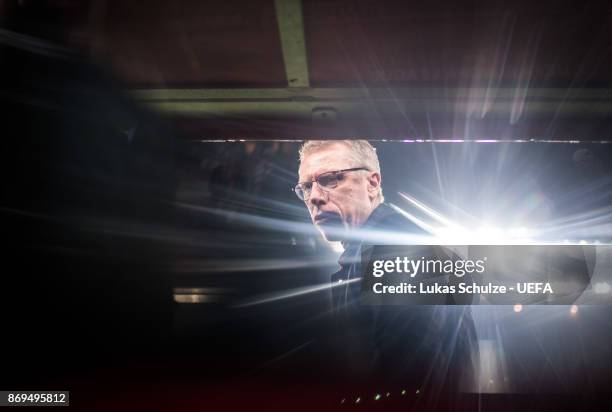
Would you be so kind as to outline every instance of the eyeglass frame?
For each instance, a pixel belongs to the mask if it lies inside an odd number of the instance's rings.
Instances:
[[[304,196],[303,197],[298,194],[298,187],[303,184],[308,183],[316,184],[325,192],[336,188],[338,186],[328,187],[324,186],[319,183],[319,179],[323,176],[328,175],[334,175],[341,174],[354,171],[358,171],[363,170],[370,171],[370,169],[365,167],[354,167],[356,168],[351,168],[332,171],[322,173],[316,177],[312,180],[304,182],[299,182],[291,189],[296,195],[299,199],[305,202],[310,198],[310,194],[308,197]],[[304,189],[301,189],[302,193],[305,193]],[[312,186],[311,189],[312,192]]]

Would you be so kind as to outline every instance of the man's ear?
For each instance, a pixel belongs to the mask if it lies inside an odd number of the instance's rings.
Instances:
[[[381,174],[378,172],[371,172],[368,177],[368,192],[371,199],[373,199],[377,197],[380,190],[381,184]]]

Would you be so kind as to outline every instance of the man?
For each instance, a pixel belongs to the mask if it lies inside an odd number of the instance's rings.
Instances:
[[[300,166],[299,173],[300,183],[296,187],[296,192],[306,203],[313,222],[321,231],[324,237],[329,241],[346,240],[342,236],[343,231],[348,232],[363,225],[373,212],[383,201],[379,161],[373,148],[368,141],[310,141],[304,144],[300,151]]]
[[[298,197],[304,201],[314,224],[328,241],[341,241],[345,249],[339,260],[341,269],[332,276],[332,299],[337,322],[335,333],[339,347],[333,359],[344,359],[340,368],[347,378],[358,382],[406,386],[414,390],[428,389],[431,396],[437,399],[439,391],[465,389],[467,381],[473,381],[473,364],[471,355],[475,350],[475,335],[471,319],[463,307],[413,306],[369,306],[361,304],[360,258],[364,232],[385,232],[414,233],[419,230],[412,223],[385,204],[381,185],[382,179],[379,162],[375,149],[365,140],[306,141],[300,151],[299,183],[293,188]]]

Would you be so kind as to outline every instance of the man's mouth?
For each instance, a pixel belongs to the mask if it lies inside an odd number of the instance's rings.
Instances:
[[[331,212],[320,212],[314,216],[313,222],[327,240],[332,241],[340,240],[342,239],[345,228],[343,220],[340,214]]]
[[[321,225],[330,224],[337,224],[341,223],[341,219],[339,215],[335,213],[327,212],[322,212],[318,214],[317,214],[314,219],[315,224]]]

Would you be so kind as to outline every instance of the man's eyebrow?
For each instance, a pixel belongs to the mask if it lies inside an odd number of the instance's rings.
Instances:
[[[314,179],[314,177],[317,177],[325,173],[329,173],[326,171],[325,172],[313,173],[305,176],[304,180],[301,179],[298,181],[303,182],[312,182]]]

